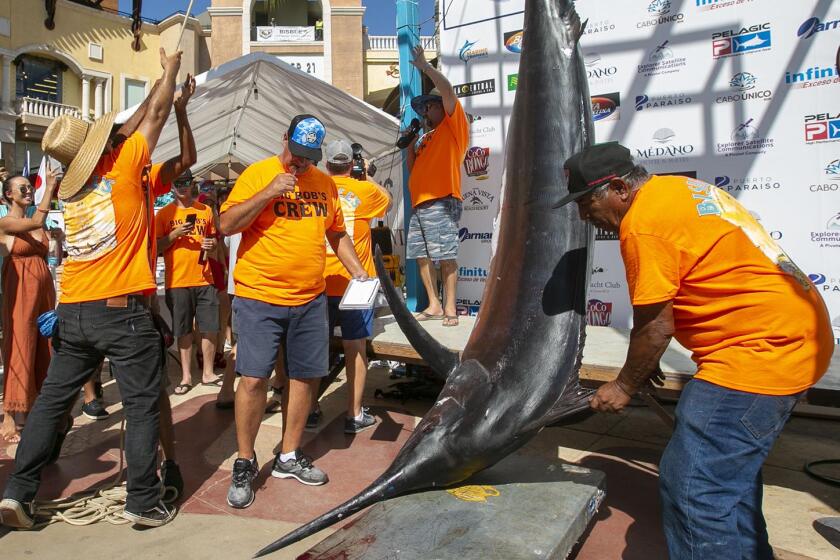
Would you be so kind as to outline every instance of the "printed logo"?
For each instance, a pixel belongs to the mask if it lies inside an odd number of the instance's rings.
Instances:
[[[760,177],[752,177],[732,178],[729,176],[715,176],[714,183],[716,187],[729,193],[734,193],[746,191],[777,191],[781,189],[781,183],[770,176]]]
[[[468,149],[464,161],[464,167],[468,176],[477,178],[479,180],[483,180],[488,178],[489,158],[490,149],[474,146]]]
[[[463,193],[463,209],[466,211],[483,211],[489,209],[495,198],[495,196],[489,192],[478,187],[475,187],[469,191]]]
[[[459,230],[459,241],[462,242],[474,240],[480,241],[482,243],[490,243],[492,240],[492,232],[472,232],[466,227],[464,227]]]
[[[832,179],[840,180],[840,159],[835,159],[828,164],[825,168],[825,172],[827,176]]]
[[[459,298],[456,302],[456,306],[457,314],[461,316],[467,316],[465,315],[473,316],[478,314],[480,306],[480,300],[472,300]]]
[[[676,135],[674,131],[668,128],[660,128],[654,132],[652,139],[654,144],[645,148],[636,148],[637,159],[643,160],[654,163],[659,162],[684,161],[688,156],[694,152],[695,148],[694,144],[684,144],[676,142]]]
[[[767,150],[774,147],[774,138],[760,136],[759,123],[751,118],[745,121],[740,123],[733,129],[727,142],[717,142],[715,148],[717,153],[723,154],[727,156],[738,156],[762,154],[767,152]]]
[[[604,230],[600,228],[596,228],[595,239],[597,241],[619,241],[619,236],[618,232],[611,232]]]
[[[830,30],[835,30],[840,24],[840,20],[829,21],[824,23],[817,17],[811,17],[801,24],[797,32],[797,36],[802,39],[808,39],[817,33]]]
[[[642,29],[662,24],[675,23],[681,23],[684,19],[684,13],[671,13],[671,0],[653,0],[648,4],[647,11],[647,17],[636,24],[637,29]]]
[[[584,56],[584,63],[586,68],[588,80],[590,84],[604,84],[612,82],[617,72],[617,66],[604,64],[600,55],[596,53],[591,53]]]
[[[669,41],[666,40],[649,53],[647,62],[637,66],[637,73],[647,77],[658,75],[662,75],[676,73],[682,70],[686,65],[686,57],[677,57],[668,45]]]
[[[831,182],[815,183],[809,185],[809,191],[817,193],[832,192],[836,192],[840,191],[840,184],[836,181],[840,181],[840,159],[835,159],[827,164],[824,169],[824,176]]]
[[[799,71],[786,71],[785,76],[785,83],[794,89],[798,89],[816,87],[840,83],[840,79],[834,66],[830,66],[822,67],[818,65]]]
[[[636,95],[635,102],[635,107],[636,111],[641,111],[646,109],[666,107],[672,107],[690,104],[693,98],[684,94],[675,94],[651,97],[646,94]]]
[[[472,124],[478,121],[482,120],[482,117],[479,115],[469,113],[465,113],[468,121],[471,125]]]
[[[755,99],[760,99],[768,101],[772,98],[772,90],[762,90],[756,89],[757,79],[754,75],[748,72],[737,72],[730,80],[729,85],[736,93],[725,95],[717,96],[715,102],[719,104],[723,103],[740,102]]]
[[[516,74],[511,74],[507,76],[507,91],[516,91],[518,83],[518,73]]]
[[[623,285],[621,281],[611,280],[602,281],[598,280],[591,280],[589,287],[589,294],[602,294],[611,293],[623,289]],[[597,267],[592,270],[593,275],[605,272],[605,270],[601,267]]]
[[[804,123],[805,140],[806,144],[833,142],[840,140],[840,114],[820,113],[820,114],[805,115]]]
[[[707,11],[731,7],[737,5],[741,5],[754,0],[695,0],[695,5],[702,11]]]
[[[603,19],[605,20],[593,21],[590,20],[584,30],[584,35],[592,35],[616,30],[615,29],[615,25],[608,19]]]
[[[612,302],[606,302],[596,299],[590,299],[587,303],[587,324],[591,326],[608,326],[611,324]]]
[[[454,87],[457,97],[466,97],[491,93],[495,93],[495,79],[487,79],[489,80],[484,80],[459,84]]]
[[[772,44],[770,22],[740,28],[740,30],[726,30],[712,34],[712,44],[713,58],[716,59],[766,50],[770,48]]]
[[[840,293],[840,277],[828,277],[821,273],[813,273],[808,275],[808,277],[815,286],[822,292],[827,292]]]
[[[473,139],[486,137],[495,133],[497,129],[494,125],[489,124],[477,123],[472,123],[470,130],[470,135]]]
[[[517,54],[521,53],[523,36],[523,30],[518,30],[504,33],[504,46],[509,52]]]
[[[483,57],[488,55],[488,49],[482,48],[475,49],[473,48],[477,43],[477,41],[466,41],[459,51],[459,59],[465,63],[474,58]]]
[[[614,92],[591,97],[592,114],[592,118],[595,122],[599,121],[616,120],[620,118],[619,112],[620,106],[620,96],[619,92]]]
[[[487,269],[479,267],[471,267],[461,266],[458,270],[458,280],[462,282],[485,282],[488,276],[488,272]]]
[[[810,241],[819,248],[840,248],[840,210],[829,218],[825,224],[825,228],[820,231],[810,231]]]

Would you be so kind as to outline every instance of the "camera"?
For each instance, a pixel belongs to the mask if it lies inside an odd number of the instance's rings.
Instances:
[[[351,177],[358,180],[364,180],[368,175],[372,177],[376,174],[376,167],[372,162],[366,167],[364,159],[362,155],[363,148],[361,144],[357,143],[351,144],[352,154],[352,165],[350,173]]]

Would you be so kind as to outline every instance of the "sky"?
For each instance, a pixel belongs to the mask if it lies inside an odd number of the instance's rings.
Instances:
[[[395,0],[363,0],[362,4],[367,7],[363,23],[368,26],[370,35],[396,35],[396,4]],[[190,0],[143,0],[142,16],[153,19],[160,20],[178,11],[186,11]],[[434,0],[419,0],[420,22],[428,20],[421,28],[421,35],[431,35],[434,30],[434,23],[431,19],[434,14]],[[193,13],[199,13],[205,11],[210,4],[211,0],[194,0]],[[124,12],[131,12],[132,0],[119,0],[119,9]]]

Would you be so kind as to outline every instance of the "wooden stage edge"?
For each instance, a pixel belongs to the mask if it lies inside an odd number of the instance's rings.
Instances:
[[[587,327],[586,341],[580,375],[581,383],[584,387],[595,388],[614,379],[618,375],[626,354],[630,331],[606,327]],[[417,365],[427,365],[404,336],[391,315],[375,318],[374,335],[368,342],[368,354],[377,359],[395,361]],[[654,391],[657,397],[664,400],[676,400],[685,384],[690,380],[695,370],[688,351],[674,341],[664,355],[661,363],[665,378],[664,385]],[[462,316],[458,327],[443,327],[440,321],[425,321],[421,324],[432,336],[448,348],[460,354],[463,350],[475,323],[475,317]],[[794,409],[794,415],[840,420],[840,408],[806,403],[803,399]],[[836,391],[823,391],[836,395],[832,401],[837,402]],[[832,366],[836,365],[838,356],[835,356]]]

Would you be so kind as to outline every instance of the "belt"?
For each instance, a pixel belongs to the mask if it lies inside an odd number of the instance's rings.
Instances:
[[[141,293],[134,293],[132,294],[127,294],[111,297],[103,300],[106,307],[117,308],[128,308],[130,301],[136,301],[145,307],[149,307],[149,297]]]

